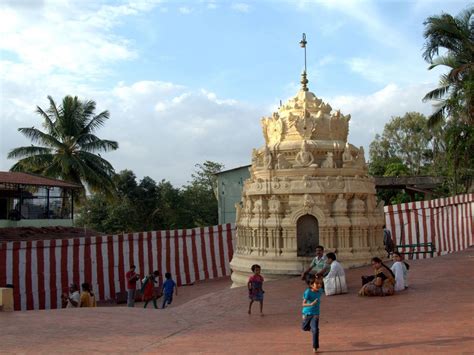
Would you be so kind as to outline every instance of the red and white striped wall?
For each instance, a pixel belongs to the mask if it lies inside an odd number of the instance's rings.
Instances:
[[[427,201],[412,202],[388,206],[384,206],[386,225],[391,232],[396,245],[422,243],[431,242],[435,245],[436,251],[435,255],[441,255],[462,250],[470,246],[474,245],[474,220],[473,216],[474,204],[474,194],[465,194],[447,198],[443,198]],[[413,258],[425,258],[430,257],[430,254],[415,254]]]
[[[15,310],[49,309],[61,307],[61,295],[68,292],[69,283],[79,284],[89,282],[100,300],[114,299],[117,292],[126,292],[125,275],[131,264],[135,264],[140,275],[145,275],[155,270],[160,270],[163,276],[169,270],[178,285],[190,284],[196,281],[230,275],[229,263],[233,254],[234,224],[182,230],[147,232],[119,235],[57,240],[20,241],[0,243],[0,285],[14,284],[14,302]]]

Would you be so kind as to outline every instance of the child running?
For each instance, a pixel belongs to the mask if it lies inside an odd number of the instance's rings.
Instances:
[[[317,278],[312,277],[307,279],[307,283],[309,287],[305,291],[303,296],[302,311],[302,331],[311,331],[313,340],[313,352],[316,353],[319,347],[319,324],[320,304],[321,296],[323,292],[322,285],[322,281]]]
[[[176,284],[172,279],[171,277],[171,273],[167,272],[166,271],[165,276],[166,280],[163,285],[163,293],[164,297],[162,307],[163,310],[166,306],[166,304],[170,305],[172,303],[173,297],[173,290],[175,290],[176,297],[178,294]]]
[[[261,268],[258,264],[254,264],[251,268],[253,275],[249,279],[248,283],[248,287],[250,302],[248,312],[250,316],[253,302],[256,301],[260,302],[260,315],[263,316],[263,301],[264,295],[263,286],[264,278],[260,274]]]

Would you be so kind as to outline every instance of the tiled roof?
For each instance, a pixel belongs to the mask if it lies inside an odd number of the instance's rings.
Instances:
[[[0,171],[0,183],[13,184],[33,185],[38,186],[60,187],[67,188],[72,188],[79,189],[83,186],[73,183],[71,183],[60,180],[45,177],[29,173],[17,172],[8,172]]]

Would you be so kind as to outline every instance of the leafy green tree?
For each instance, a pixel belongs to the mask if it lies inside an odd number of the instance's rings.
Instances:
[[[86,199],[81,211],[81,215],[77,222],[78,226],[86,226],[97,231],[109,233],[187,228],[217,224],[217,200],[214,193],[217,179],[215,173],[222,169],[224,165],[207,161],[202,164],[196,165],[197,169],[192,176],[192,181],[182,189],[174,187],[169,181],[163,180],[157,183],[149,177],[144,177],[138,184],[135,174],[130,170],[125,170],[118,173],[114,178],[117,189],[113,198],[108,198],[102,193],[96,193]]]
[[[191,222],[193,227],[198,226],[216,225],[218,222],[218,203],[216,194],[217,188],[217,178],[215,174],[225,168],[222,164],[210,161],[206,161],[202,164],[197,164],[196,167],[198,168],[192,176],[192,180],[189,185],[184,187],[183,195],[183,199],[186,205],[185,207],[185,211],[187,218]]]
[[[375,140],[370,144],[369,157],[370,155],[369,171],[374,175],[386,175],[387,167],[391,164],[402,164],[404,168],[403,172],[407,175],[419,175],[427,172],[433,161],[431,142],[433,136],[427,126],[427,120],[425,116],[419,113],[414,112],[410,112],[401,117],[393,117],[385,126],[382,135],[376,135]]]
[[[192,223],[192,217],[187,214],[184,207],[185,205],[185,201],[183,201],[183,193],[179,188],[175,188],[169,181],[163,180],[157,185],[157,191],[158,201],[156,209],[152,213],[153,218],[157,223],[160,229],[169,229],[195,227]]]
[[[395,177],[406,176],[410,175],[410,171],[406,165],[400,162],[396,162],[398,163],[389,163],[386,167],[384,174],[384,176],[389,177]]]
[[[451,181],[452,186],[449,187],[452,193],[467,193],[473,184],[474,168],[474,126],[463,122],[450,121],[446,124],[445,131],[446,147],[447,145],[446,154],[447,158],[444,163],[450,170]]]
[[[95,115],[96,102],[92,101],[80,101],[77,97],[65,96],[61,105],[57,106],[52,97],[48,96],[50,106],[46,111],[38,106],[36,112],[43,118],[44,131],[34,127],[18,129],[23,135],[32,140],[35,145],[20,147],[11,150],[7,157],[11,159],[21,159],[11,167],[12,171],[31,172],[54,178],[60,178],[67,181],[85,185],[92,191],[104,191],[110,194],[114,191],[113,177],[115,173],[111,164],[100,156],[99,152],[106,152],[118,149],[118,142],[98,138],[94,133],[99,128],[109,119],[109,111],[104,111]]]
[[[431,16],[424,22],[425,28],[424,36],[426,40],[423,57],[426,61],[430,63],[429,70],[439,66],[445,66],[450,72],[441,76],[439,87],[426,94],[423,100],[437,100],[438,104],[435,113],[429,117],[431,125],[441,122],[445,117],[456,116],[465,123],[474,124],[474,25],[473,17],[474,9],[472,5],[455,17],[446,13],[436,16]]]

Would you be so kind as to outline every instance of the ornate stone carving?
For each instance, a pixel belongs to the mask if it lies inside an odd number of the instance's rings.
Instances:
[[[315,202],[313,198],[309,194],[305,194],[303,200],[303,207],[306,213],[309,213],[315,204]]]
[[[302,180],[303,182],[304,187],[308,188],[312,186],[312,182],[310,177],[308,175],[304,175]]]
[[[354,166],[355,161],[351,151],[349,143],[346,143],[342,158],[343,163],[343,167],[350,167]]]
[[[350,209],[352,214],[363,214],[365,211],[365,205],[364,201],[359,198],[359,196],[355,196],[351,201],[350,205]]]
[[[275,189],[279,189],[281,187],[280,180],[278,177],[273,177],[272,180],[272,187]]]
[[[279,153],[277,156],[276,170],[277,169],[287,169],[291,168],[291,164],[288,161],[283,153]]]
[[[273,156],[268,146],[265,146],[264,152],[263,155],[263,167],[266,169],[272,169],[273,167]]]
[[[336,167],[335,163],[333,159],[333,153],[331,152],[327,152],[326,157],[326,158],[322,164],[322,168],[334,168]]]
[[[343,194],[339,194],[335,202],[334,203],[334,208],[333,206],[334,212],[340,213],[338,214],[346,215],[347,211],[347,200],[345,199]]]
[[[236,214],[236,221],[240,220],[240,219],[242,208],[241,202],[235,204]]]
[[[248,197],[245,203],[245,210],[244,208],[246,215],[251,215],[252,211],[252,200],[249,198]]]
[[[265,140],[267,145],[272,145],[277,143],[281,141],[284,125],[284,124],[278,113],[274,112],[272,117],[262,118],[261,122]]]
[[[351,116],[347,115],[345,116],[341,114],[340,110],[338,110],[332,114],[329,122],[331,135],[332,139],[338,140],[346,142],[347,141],[348,131],[349,125],[348,124]]]
[[[310,139],[315,129],[315,124],[311,116],[310,112],[305,109],[304,110],[303,115],[297,119],[295,125],[300,135],[303,139]]]
[[[254,148],[252,151],[252,167],[256,167],[261,166],[261,165],[259,161],[259,155],[257,149]]]
[[[304,167],[311,166],[317,167],[317,164],[313,164],[314,162],[314,158],[312,154],[312,153],[307,150],[307,145],[306,141],[303,141],[301,145],[301,149],[298,153],[295,158],[296,162],[295,167],[300,166]]]
[[[268,208],[270,213],[275,215],[280,214],[282,209],[281,207],[281,203],[277,196],[273,195],[269,200],[268,204]]]
[[[362,145],[359,149],[359,152],[357,156],[356,165],[361,166],[359,167],[365,168],[367,167],[366,164],[364,150],[363,146]]]
[[[264,209],[263,202],[262,198],[260,198],[255,201],[253,210],[251,211],[255,214],[262,214],[264,213]]]

